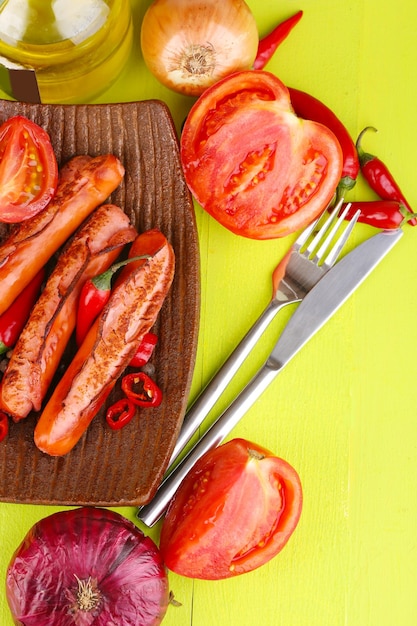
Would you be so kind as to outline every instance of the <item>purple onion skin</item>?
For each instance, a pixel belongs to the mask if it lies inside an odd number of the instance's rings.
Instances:
[[[117,513],[106,509],[82,507],[53,514],[41,520],[32,527],[14,554],[8,567],[6,579],[6,595],[15,624],[21,626],[158,626],[165,615],[169,601],[169,590],[166,570],[156,545],[131,522]],[[96,590],[99,600],[94,599],[95,608],[81,610],[76,599],[80,581],[89,581],[96,581]]]

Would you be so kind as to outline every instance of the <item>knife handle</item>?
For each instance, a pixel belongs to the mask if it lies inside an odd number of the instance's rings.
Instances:
[[[243,390],[222,414],[217,419],[179,464],[162,482],[151,502],[139,509],[137,515],[140,520],[150,527],[154,525],[164,514],[171,500],[185,477],[201,456],[218,445],[227,436],[258,398],[274,379],[282,368],[269,360],[258,372]]]

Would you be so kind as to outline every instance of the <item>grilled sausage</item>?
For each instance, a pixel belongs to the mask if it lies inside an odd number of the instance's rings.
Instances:
[[[56,266],[49,278],[41,295],[33,309],[13,351],[0,387],[0,407],[17,421],[27,416],[32,409],[38,412],[76,324],[78,298],[83,284],[87,279],[99,274],[109,268],[119,255],[124,245],[133,241],[137,235],[126,214],[115,205],[107,204],[96,209],[86,222],[72,238],[60,255]]]
[[[35,428],[35,444],[42,451],[52,456],[65,455],[74,447],[86,430],[136,351],[143,336],[153,326],[173,280],[175,259],[173,249],[159,230],[151,230],[140,235],[132,245],[130,256],[152,255],[149,259],[133,262],[125,266],[117,281],[113,292],[107,304],[87,335],[69,367],[55,389]]]
[[[124,167],[113,154],[95,157],[75,157],[63,171],[55,196],[44,210],[35,216],[17,225],[6,240],[0,246],[0,282],[1,286],[0,315],[8,308],[17,296],[54,254],[75,231],[94,209],[104,202],[120,183],[124,175]]]

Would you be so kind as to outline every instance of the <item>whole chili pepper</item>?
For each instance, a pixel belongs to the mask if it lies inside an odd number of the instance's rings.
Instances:
[[[417,214],[410,214],[404,206],[399,202],[386,200],[378,200],[374,201],[361,201],[349,203],[350,207],[345,217],[346,220],[350,220],[357,211],[360,210],[358,221],[382,229],[395,229],[400,228],[411,219],[417,216]],[[347,206],[343,205],[341,211]]]
[[[3,354],[14,346],[28,319],[32,308],[36,301],[40,292],[45,276],[45,270],[42,268],[8,308],[0,317],[0,354]]]
[[[136,405],[142,407],[157,407],[161,404],[163,395],[161,390],[157,385],[148,375],[143,372],[135,372],[124,376],[122,380],[121,387],[126,396],[130,400]]]
[[[136,257],[132,257],[112,265],[108,270],[90,279],[86,280],[81,290],[78,305],[76,327],[76,344],[80,346],[93,323],[103,309],[110,297],[111,291],[111,282],[114,275],[120,268],[131,262],[149,258],[149,254]]]
[[[369,185],[378,195],[382,200],[393,200],[400,203],[412,214],[414,213],[412,209],[387,166],[379,158],[372,154],[366,152],[362,149],[361,142],[366,131],[371,130],[378,132],[374,127],[368,126],[361,131],[356,142],[356,146],[359,158],[362,173]],[[414,227],[417,223],[416,218],[412,216],[409,221]]]
[[[145,365],[149,360],[157,343],[158,339],[157,335],[151,332],[147,332],[143,337],[134,356],[131,360],[129,364],[132,367],[141,367]]]
[[[284,41],[291,31],[300,20],[304,12],[300,10],[300,11],[281,23],[278,24],[269,34],[259,40],[257,55],[254,62],[253,69],[258,70],[262,69],[272,57],[279,45]]]
[[[4,440],[8,433],[9,427],[9,423],[7,414],[3,411],[0,410],[0,442]]]
[[[289,88],[290,96],[292,105],[295,112],[299,117],[317,122],[324,125],[332,131],[338,140],[342,150],[343,158],[343,167],[340,181],[337,190],[337,200],[343,198],[346,192],[352,189],[355,185],[360,169],[360,165],[356,147],[348,131],[342,122],[330,108],[312,95],[294,88]]]
[[[119,430],[126,426],[133,418],[135,414],[135,406],[133,402],[127,398],[122,398],[109,407],[108,408],[106,414],[106,422],[112,430]]]

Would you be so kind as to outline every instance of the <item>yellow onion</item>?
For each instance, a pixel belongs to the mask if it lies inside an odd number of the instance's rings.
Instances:
[[[162,84],[175,91],[190,96],[198,96],[208,87],[227,75],[237,71],[251,69],[256,56],[259,39],[255,18],[244,0],[155,0],[145,13],[141,29],[141,44],[143,57],[148,68]]]

